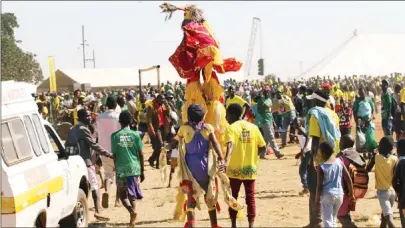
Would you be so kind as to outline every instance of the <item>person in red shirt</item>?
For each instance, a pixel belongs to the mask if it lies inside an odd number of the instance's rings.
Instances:
[[[347,134],[351,135],[351,131],[352,125],[351,127],[352,108],[348,105],[348,101],[342,98],[341,98],[340,102],[341,106],[337,106],[336,109],[338,115],[340,120],[340,131],[342,136],[346,135]]]
[[[170,107],[168,103],[163,94],[159,94],[153,101],[152,105],[148,107],[147,119],[148,121],[148,135],[150,136],[153,149],[153,154],[148,160],[151,167],[159,168],[159,158],[161,150],[165,140],[170,132]],[[154,165],[156,161],[156,166]]]

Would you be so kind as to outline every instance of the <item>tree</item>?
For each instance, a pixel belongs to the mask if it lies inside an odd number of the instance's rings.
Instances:
[[[19,28],[19,25],[17,21],[17,17],[12,13],[2,13],[1,17],[1,80],[4,81],[8,80],[23,81],[33,83],[37,83],[43,80],[43,75],[42,70],[39,64],[35,59],[36,55],[30,52],[24,52],[17,44],[22,42],[15,39],[14,29]]]
[[[276,79],[276,75],[274,74],[270,74],[266,76],[265,75],[265,80],[268,81],[269,79],[274,80]]]

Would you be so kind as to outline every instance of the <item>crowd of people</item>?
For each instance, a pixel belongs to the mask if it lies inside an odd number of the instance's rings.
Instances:
[[[300,161],[299,174],[303,188],[300,195],[309,194],[309,227],[336,227],[337,220],[345,227],[356,227],[350,216],[358,199],[363,198],[368,188],[368,174],[375,166],[377,196],[382,210],[381,227],[394,227],[393,217],[394,203],[397,197],[402,227],[405,227],[405,145],[404,132],[405,120],[405,77],[397,73],[390,76],[377,77],[359,76],[318,77],[288,82],[270,76],[266,80],[238,82],[227,79],[223,84],[227,92],[221,101],[226,109],[226,119],[229,125],[224,133],[226,148],[221,148],[212,126],[204,122],[206,111],[202,106],[197,104],[190,105],[187,110],[188,119],[181,118],[185,88],[181,82],[163,84],[156,88],[150,85],[139,88],[126,88],[121,90],[85,91],[33,94],[43,117],[57,123],[56,117],[62,109],[72,110],[71,122],[74,126],[67,136],[66,147],[79,146],[81,155],[87,164],[97,219],[107,219],[99,206],[108,207],[109,189],[114,182],[117,186],[115,206],[123,205],[130,213],[130,225],[135,225],[136,218],[135,201],[143,198],[140,183],[145,180],[144,162],[157,169],[167,164],[171,165],[168,187],[177,167],[184,174],[179,193],[188,196],[178,200],[178,204],[185,203],[186,227],[195,227],[194,209],[200,207],[193,195],[203,196],[207,205],[212,227],[218,227],[216,216],[218,192],[218,183],[215,177],[228,176],[229,184],[223,180],[225,200],[228,204],[232,227],[236,227],[237,212],[242,208],[237,201],[242,183],[246,192],[247,215],[250,227],[254,226],[256,211],[254,192],[259,159],[265,159],[273,153],[279,159],[284,158],[283,149],[293,144],[299,144],[300,150],[296,157]],[[378,142],[376,138],[374,119],[380,112],[384,137]],[[143,141],[151,142],[153,154],[145,161],[143,153]],[[281,137],[281,146],[275,141]],[[100,197],[100,189],[105,189]],[[102,182],[98,183],[98,174]]]

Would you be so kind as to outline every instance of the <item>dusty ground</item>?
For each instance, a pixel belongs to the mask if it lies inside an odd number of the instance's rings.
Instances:
[[[259,164],[259,173],[256,186],[256,204],[257,210],[256,227],[301,227],[308,224],[308,196],[299,196],[298,192],[301,190],[301,186],[298,174],[298,167],[294,156],[299,150],[297,145],[288,147],[283,150],[286,156],[284,160],[278,160],[272,155],[269,160],[261,160]],[[162,188],[159,171],[146,166],[146,179],[142,185],[143,194],[145,198],[137,204],[137,211],[138,215],[137,226],[142,227],[183,227],[184,223],[171,221],[175,205],[176,188]],[[357,206],[356,211],[353,215],[354,220],[358,226],[373,226],[369,221],[369,216],[380,214],[380,209],[374,186],[374,173],[370,173],[370,178],[369,191],[364,199],[360,200]],[[98,227],[127,226],[129,219],[129,215],[125,208],[113,208],[115,195],[110,200],[110,209],[104,209],[104,213],[112,219],[108,222],[98,222],[94,220],[92,209],[91,212],[90,227]],[[201,227],[210,227],[208,214],[205,205],[204,205],[201,211],[196,211],[196,226]],[[226,205],[222,199],[219,200],[222,210],[218,217],[218,224],[224,227],[230,227],[230,222]],[[380,121],[376,120],[377,132],[377,139],[381,138],[382,134]],[[399,215],[395,205],[394,212],[396,227],[400,227]],[[151,152],[151,145],[146,145],[145,153],[147,159]],[[248,226],[246,218],[238,224],[241,228]],[[91,208],[93,204],[90,197],[89,202]],[[172,183],[174,185],[178,182],[175,178]],[[242,197],[244,194],[243,187],[241,191]]]

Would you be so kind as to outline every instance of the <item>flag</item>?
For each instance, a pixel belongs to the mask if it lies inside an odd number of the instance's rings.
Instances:
[[[55,69],[54,57],[53,56],[49,56],[48,59],[49,68],[50,78],[49,76],[50,90],[52,92],[57,92],[56,80]]]

